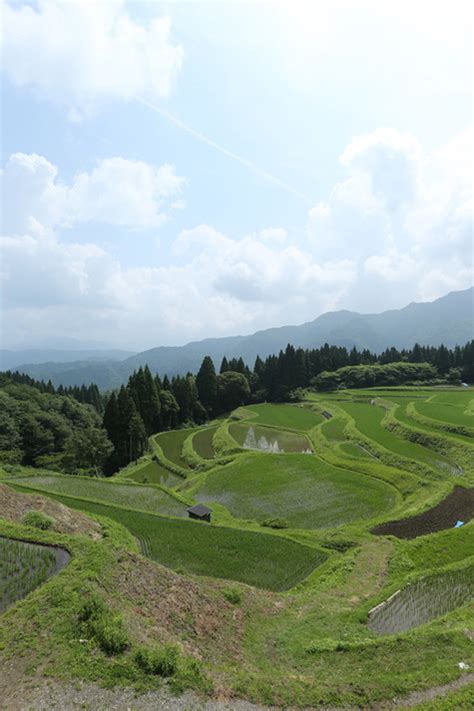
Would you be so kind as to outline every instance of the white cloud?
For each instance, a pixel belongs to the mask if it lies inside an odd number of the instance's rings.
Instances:
[[[401,306],[411,300],[425,300],[438,297],[450,290],[464,288],[472,284],[472,130],[465,130],[433,155],[426,155],[415,137],[389,129],[379,129],[370,134],[354,138],[341,155],[341,163],[348,173],[347,178],[335,186],[326,202],[321,202],[308,213],[308,235],[315,256],[328,258],[336,253],[358,263],[359,277],[345,295],[342,302],[345,306],[367,311]]]
[[[355,140],[343,154],[347,176],[331,190],[328,200],[318,203],[309,213],[307,241],[298,240],[282,228],[272,227],[242,236],[224,234],[206,223],[180,232],[171,246],[168,266],[127,267],[95,244],[76,244],[61,239],[61,230],[69,224],[101,219],[115,225],[137,228],[159,224],[182,185],[172,169],[153,167],[116,158],[98,164],[93,171],[77,175],[67,185],[61,180],[56,167],[40,156],[17,154],[10,159],[4,174],[10,187],[7,200],[9,231],[3,241],[1,276],[5,307],[4,330],[10,333],[11,343],[29,341],[57,334],[141,347],[167,343],[180,343],[208,336],[231,335],[267,327],[306,321],[325,311],[343,307],[365,312],[403,306],[411,300],[431,300],[451,290],[467,287],[472,281],[472,206],[470,198],[470,177],[465,158],[467,134],[427,157],[413,139],[380,130],[371,136]],[[384,166],[399,176],[390,181],[384,174]]]
[[[19,87],[30,86],[41,96],[68,106],[71,120],[79,120],[108,98],[129,100],[138,97],[161,99],[168,96],[182,64],[183,48],[170,40],[170,20],[164,17],[151,19],[145,27],[132,20],[122,0],[109,0],[105,3],[85,0],[39,0],[37,6],[19,5],[1,0],[3,27],[3,68],[9,79]]]
[[[39,223],[45,227],[67,226],[88,222],[105,223],[131,229],[158,228],[167,218],[169,211],[181,206],[180,201],[175,199],[180,195],[185,179],[176,175],[174,166],[169,165],[153,166],[143,162],[114,157],[101,160],[92,171],[77,174],[69,186],[59,179],[57,168],[41,155],[17,153],[11,156],[0,176],[3,205],[3,232],[18,234],[26,232]]]

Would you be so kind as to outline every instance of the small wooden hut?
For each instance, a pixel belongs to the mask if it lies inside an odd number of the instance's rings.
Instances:
[[[198,520],[202,520],[204,521],[211,522],[211,516],[212,510],[202,504],[197,504],[187,509],[188,514],[190,518]]]

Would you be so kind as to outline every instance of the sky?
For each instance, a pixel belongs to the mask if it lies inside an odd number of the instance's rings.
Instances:
[[[341,308],[372,313],[432,299],[472,285],[472,5],[469,1],[339,0],[263,2],[149,2],[117,0],[0,0],[3,30],[1,52],[1,246],[2,348],[24,348],[68,341],[137,350],[309,321],[327,311]]]

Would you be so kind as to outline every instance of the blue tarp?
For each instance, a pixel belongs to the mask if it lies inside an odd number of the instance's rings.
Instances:
[[[464,522],[459,520],[458,520],[455,525],[455,526],[453,527],[458,528],[464,525]]]

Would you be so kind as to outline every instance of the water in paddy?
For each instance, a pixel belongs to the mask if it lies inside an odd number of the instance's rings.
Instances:
[[[249,427],[247,434],[243,443],[243,448],[271,453],[284,453],[285,451],[282,445],[283,435],[271,434],[269,429],[266,434],[257,435],[253,427]],[[308,447],[301,449],[301,453],[305,453],[312,454],[312,450]]]
[[[474,565],[466,569],[454,571],[427,577],[413,583],[396,593],[385,602],[373,609],[369,614],[368,627],[378,634],[388,634],[402,632],[426,623],[453,610],[471,600],[474,595]]]
[[[46,545],[36,544],[0,537],[0,612],[4,611],[7,607],[25,596],[37,587],[47,581],[49,577],[59,572],[70,561],[70,554],[64,549]]]

